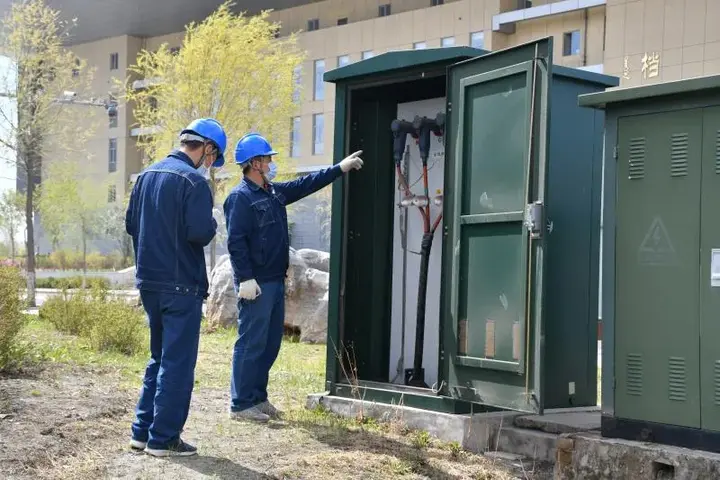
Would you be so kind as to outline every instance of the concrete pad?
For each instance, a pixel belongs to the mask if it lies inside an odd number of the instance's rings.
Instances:
[[[549,445],[550,438],[555,439],[552,435],[532,431],[513,428],[513,419],[521,414],[514,412],[499,412],[465,415],[436,412],[403,406],[384,404],[322,394],[308,395],[306,407],[311,409],[322,406],[336,414],[353,419],[359,414],[385,422],[399,422],[411,429],[425,431],[444,442],[458,442],[466,450],[478,453],[493,451],[502,451],[534,458],[533,453],[541,456],[543,460],[552,459],[554,447]],[[533,444],[529,445],[523,442],[524,431],[529,442],[536,442],[539,433],[544,443],[538,447]]]
[[[545,415],[532,415],[520,416],[515,418],[515,426],[530,429],[542,431],[547,433],[556,434],[572,433],[596,430],[599,430],[601,425],[601,414],[599,410],[594,411],[581,411],[557,413],[549,413]]]
[[[498,433],[497,450],[503,452],[510,452],[520,455],[538,462],[554,462],[556,455],[556,443],[559,436],[540,431],[510,427],[501,429]]]
[[[599,433],[579,433],[565,436],[557,443],[566,455],[558,455],[558,460],[555,466],[555,480],[583,479],[588,480],[622,479],[643,480],[668,479],[679,480],[720,479],[720,454],[671,446],[616,439],[602,438]]]
[[[503,452],[488,452],[484,454],[485,457],[493,459],[498,459],[508,461],[512,461],[521,462],[525,459],[522,455],[514,454]]]

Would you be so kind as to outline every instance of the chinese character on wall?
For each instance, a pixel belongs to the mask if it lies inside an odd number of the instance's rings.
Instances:
[[[653,78],[659,75],[660,58],[659,53],[653,52],[649,54],[645,53],[641,59],[642,65],[641,71],[644,79]]]
[[[629,57],[627,56],[624,57],[623,70],[623,79],[628,80],[630,80],[630,76]]]

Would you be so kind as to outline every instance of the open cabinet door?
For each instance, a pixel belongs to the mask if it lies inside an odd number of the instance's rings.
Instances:
[[[552,39],[548,38],[453,65],[448,72],[448,121],[446,137],[447,164],[445,218],[443,299],[444,305],[443,358],[447,382],[446,392],[456,398],[484,405],[529,412],[542,412],[543,342],[542,308],[545,223],[543,212],[546,173],[548,98],[552,59]]]

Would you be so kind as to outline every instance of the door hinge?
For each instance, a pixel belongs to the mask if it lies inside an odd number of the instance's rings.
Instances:
[[[613,151],[613,157],[617,162],[619,154],[618,153],[618,147],[619,146],[615,145]]]
[[[538,239],[542,236],[543,224],[542,218],[544,213],[543,204],[541,201],[536,201],[526,206],[524,217],[524,224],[530,235],[530,238],[534,239]]]

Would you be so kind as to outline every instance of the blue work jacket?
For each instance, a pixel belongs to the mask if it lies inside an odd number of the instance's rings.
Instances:
[[[235,285],[250,279],[261,282],[284,280],[289,264],[289,237],[286,206],[291,204],[325,187],[343,174],[338,164],[334,166],[289,182],[272,183],[263,188],[246,178],[233,189],[224,203],[224,207],[228,236],[228,248],[234,273]]]
[[[189,157],[181,151],[176,150],[163,160],[152,165],[140,173],[134,186],[126,214],[126,231],[133,239],[136,267],[136,285],[137,289],[207,297],[208,285],[204,249],[216,235],[217,223],[212,214],[213,204],[211,191],[207,180],[197,171]]]

